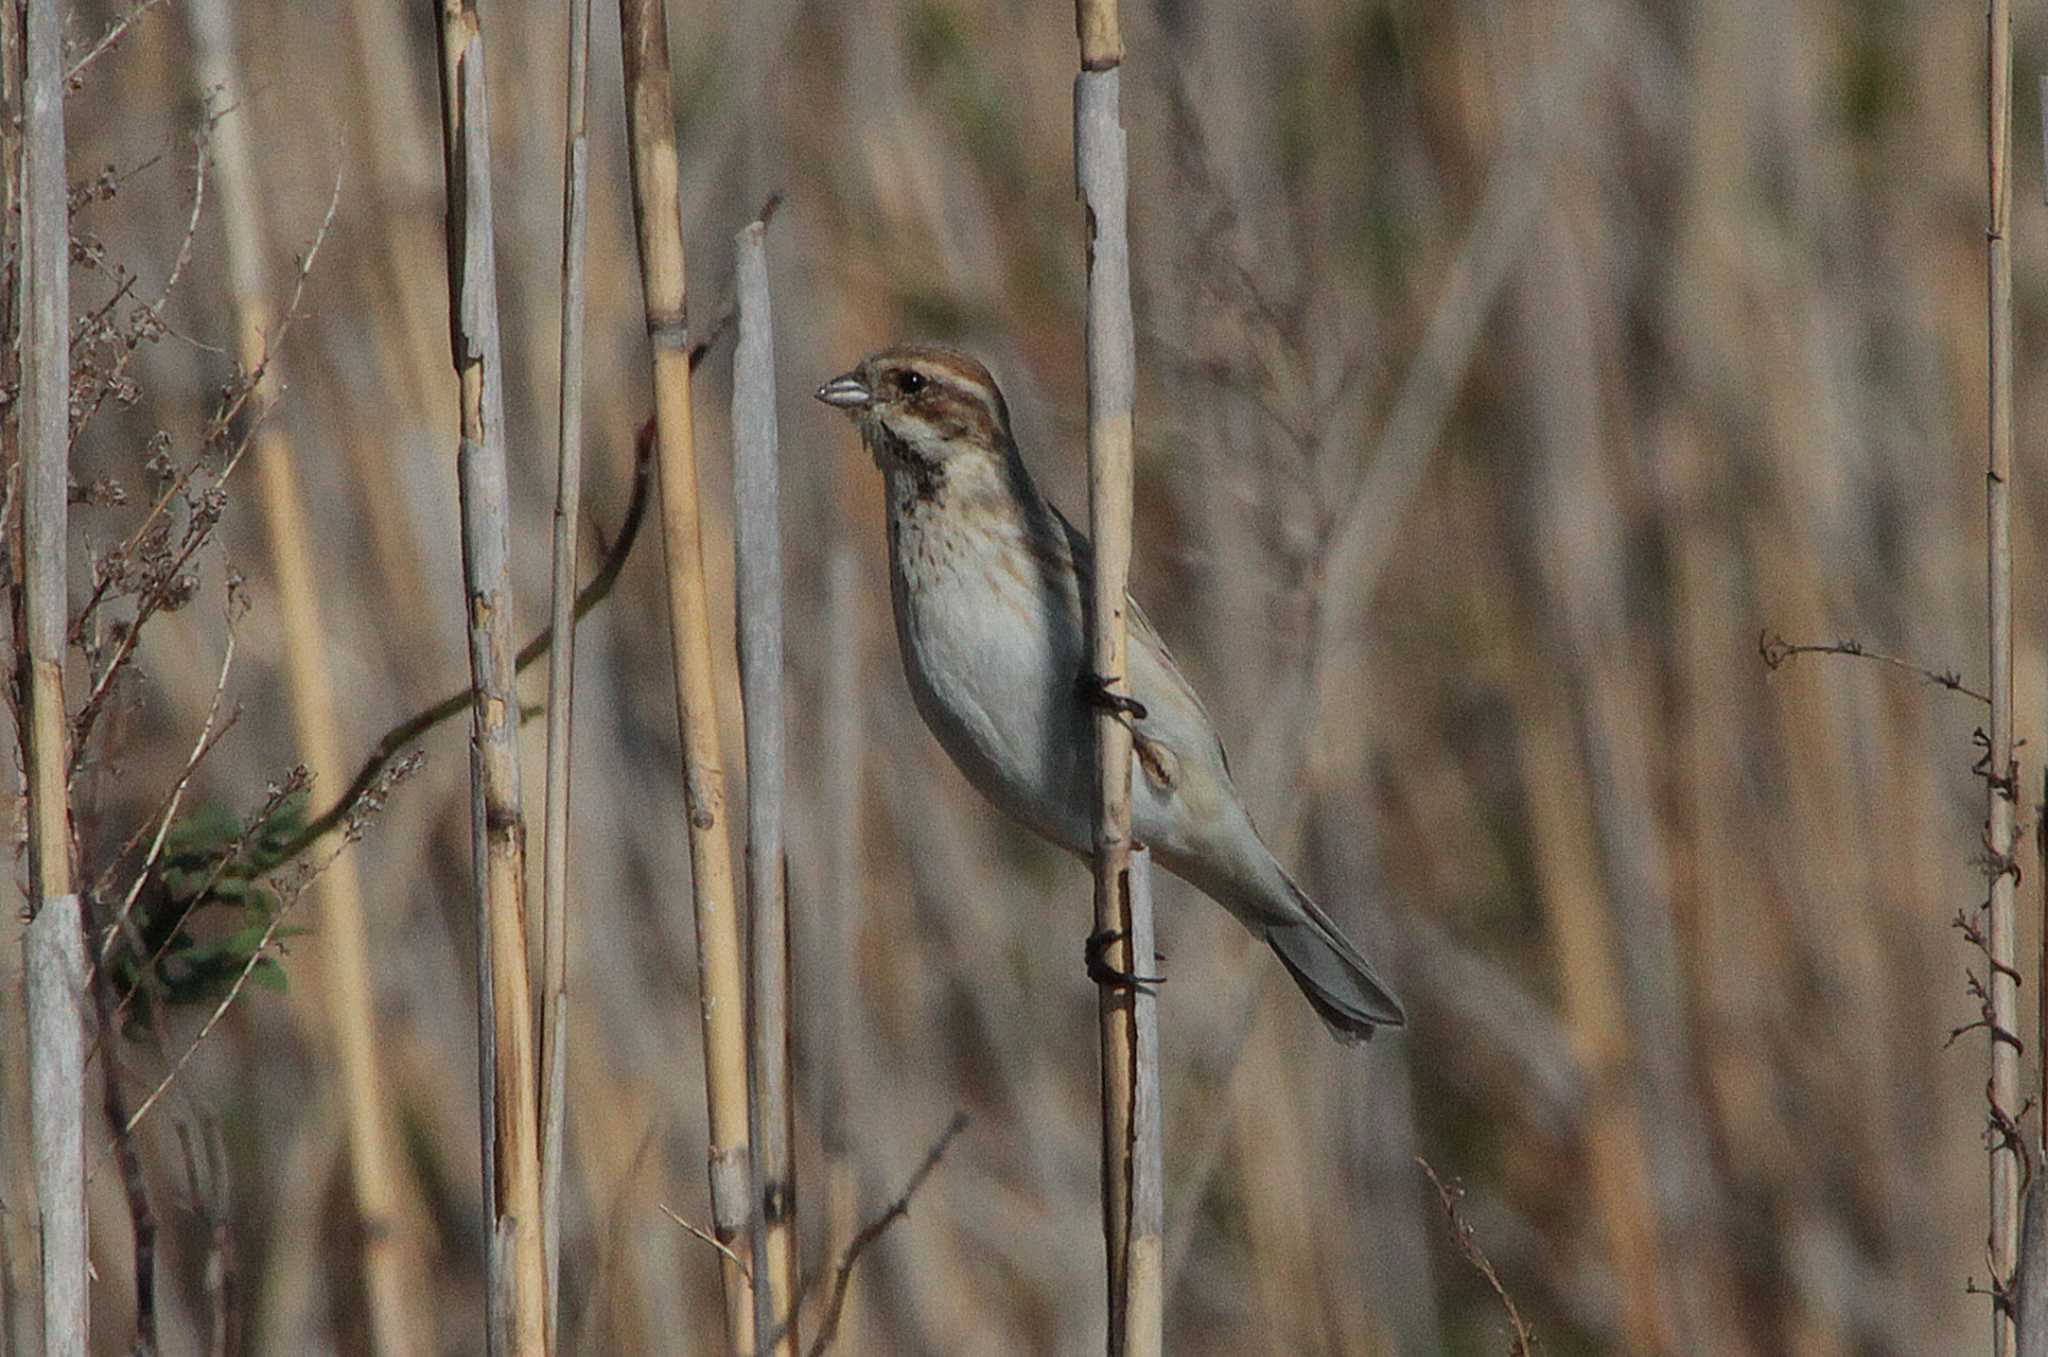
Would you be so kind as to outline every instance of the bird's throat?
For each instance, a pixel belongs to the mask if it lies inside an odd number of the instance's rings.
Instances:
[[[935,506],[939,503],[945,487],[944,468],[939,460],[922,454],[908,442],[878,423],[863,430],[867,447],[876,464],[889,482],[892,496],[906,496],[910,504]]]

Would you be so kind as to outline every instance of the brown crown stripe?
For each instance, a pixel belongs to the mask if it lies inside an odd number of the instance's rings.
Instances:
[[[913,366],[933,378],[950,379],[956,385],[984,388],[993,392],[996,386],[993,378],[984,365],[970,355],[942,345],[923,343],[912,343],[891,348],[876,357],[876,364],[883,367],[899,364]]]
[[[931,380],[940,391],[969,402],[978,408],[980,418],[973,421],[998,441],[1009,433],[1007,406],[993,378],[984,365],[969,355],[940,345],[919,343],[899,346],[876,356],[872,363],[877,371],[899,366],[913,368]],[[974,432],[964,427],[957,432]]]

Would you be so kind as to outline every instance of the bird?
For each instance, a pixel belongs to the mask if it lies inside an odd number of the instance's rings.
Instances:
[[[895,631],[910,692],[922,719],[970,783],[990,801],[1042,837],[1084,859],[1092,857],[1095,713],[1104,702],[1120,708],[1133,731],[1132,830],[1159,863],[1224,907],[1271,948],[1334,1037],[1349,1045],[1406,1023],[1403,1007],[1363,955],[1291,877],[1261,839],[1232,781],[1225,752],[1208,713],[1144,610],[1130,601],[1127,673],[1122,684],[1089,673],[1088,616],[1093,564],[1091,543],[1037,489],[1017,447],[1005,398],[986,366],[969,354],[938,344],[905,343],[879,351],[817,389],[815,398],[849,416],[883,477]]]

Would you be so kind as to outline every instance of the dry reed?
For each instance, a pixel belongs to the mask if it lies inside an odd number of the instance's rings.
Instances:
[[[380,1068],[376,992],[362,912],[362,890],[354,852],[342,851],[311,888],[324,944],[316,955],[323,979],[306,1015],[319,1040],[337,1055],[351,1189],[362,1226],[364,1282],[373,1348],[380,1354],[412,1353],[422,1319],[417,1286],[423,1271],[413,1185],[407,1180]],[[281,421],[266,421],[253,433],[253,456],[276,582],[275,600],[283,623],[293,719],[303,758],[319,787],[335,787],[346,777],[336,699],[326,656],[327,636],[311,532],[296,465],[297,452]],[[227,113],[213,125],[213,154],[220,197],[229,298],[236,316],[236,355],[244,370],[264,377],[253,398],[264,404],[284,386],[284,375],[269,348],[273,321],[262,255],[265,205],[249,140],[250,116],[245,109]],[[220,0],[196,0],[184,9],[202,91],[219,89],[230,102],[240,100],[229,7]]]
[[[541,1160],[543,1231],[548,1292],[547,1315],[550,1350],[559,1344],[561,1209],[567,1082],[569,899],[569,850],[578,529],[581,499],[585,313],[587,304],[588,146],[587,115],[591,0],[569,0],[562,223],[561,306],[557,434],[557,480],[553,522],[553,568],[550,599],[551,637],[547,709],[540,1028],[541,1070]]]
[[[763,220],[755,220],[735,237],[738,324],[732,396],[737,633],[747,763],[746,868],[751,979],[748,996],[750,1137],[753,1151],[752,1220],[756,1333],[778,1335],[771,1350],[779,1357],[795,1357],[800,1350],[797,1320],[798,1268],[793,1150],[795,1108],[790,1080],[792,994],[784,838],[786,804],[782,553],[773,335]]]
[[[708,1156],[715,1235],[730,1250],[747,1230],[750,1208],[745,989],[716,709],[689,368],[687,280],[680,214],[678,155],[665,5],[662,0],[620,0],[628,140],[647,332],[651,346],[675,701],[682,742],[697,949],[709,1140]],[[730,1256],[721,1262],[728,1350],[743,1357],[754,1350],[753,1304],[747,1275]]]
[[[519,718],[510,571],[510,508],[503,390],[505,369],[499,327],[483,33],[474,0],[444,0],[437,9],[446,178],[449,303],[454,363],[460,382],[458,477],[460,490],[464,589],[472,682],[472,887],[479,952],[478,1032],[487,1231],[487,1321],[491,1353],[532,1357],[547,1351],[545,1250],[541,1198],[537,1068],[525,893],[525,840],[517,740]]]
[[[1127,676],[1127,591],[1132,538],[1132,465],[1135,360],[1126,218],[1128,182],[1120,99],[1120,70],[1124,52],[1115,0],[1076,0],[1080,62],[1074,97],[1076,183],[1083,204],[1088,283],[1087,321],[1089,522],[1095,549],[1092,597],[1088,600],[1090,668],[1106,695],[1120,693]],[[1137,1082],[1132,992],[1126,982],[1099,985],[1103,1218],[1111,1355],[1125,1352],[1132,1302],[1155,1312],[1161,1301],[1155,1248],[1147,1252],[1146,1290],[1133,1298],[1127,1274],[1131,1233],[1133,1119]],[[1097,802],[1094,813],[1094,929],[1108,967],[1129,977],[1145,970],[1132,946],[1130,891],[1132,733],[1125,713],[1106,700],[1095,718]],[[1138,1320],[1138,1332],[1155,1336],[1161,1328],[1155,1313]]]
[[[2013,281],[2009,238],[2012,63],[2012,14],[2010,0],[1991,0],[1987,21],[1987,235],[1988,448],[1986,478],[1989,733],[1984,765],[1988,875],[1985,1001],[1989,1063],[1989,1266],[1991,1270],[1993,1353],[2009,1357],[2017,1340],[2005,1292],[2016,1276],[2019,1244],[2020,1136],[2015,1119],[2020,1109],[2016,903],[2019,773],[2015,755],[2014,712],[2012,462],[2013,428]]]
[[[64,679],[66,642],[70,420],[70,236],[66,163],[62,13],[55,0],[25,6],[21,223],[17,316],[20,326],[20,584],[17,629],[17,728],[21,737],[28,824],[28,918],[24,949],[31,1127],[40,1233],[42,1351],[46,1357],[85,1357],[89,1333],[84,1136],[85,968],[80,896],[74,878]]]

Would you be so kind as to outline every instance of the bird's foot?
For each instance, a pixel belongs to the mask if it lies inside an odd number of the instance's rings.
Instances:
[[[1115,686],[1120,680],[1108,675],[1085,672],[1078,677],[1076,686],[1080,696],[1091,705],[1141,721],[1147,719],[1148,711],[1144,704],[1127,694],[1115,690]]]
[[[1123,930],[1112,929],[1100,931],[1088,937],[1084,945],[1084,956],[1086,972],[1091,982],[1117,989],[1134,989],[1165,983],[1165,976],[1144,976],[1116,968],[1109,963],[1106,953],[1108,948],[1125,937]],[[1163,954],[1155,952],[1154,961],[1164,961]]]

